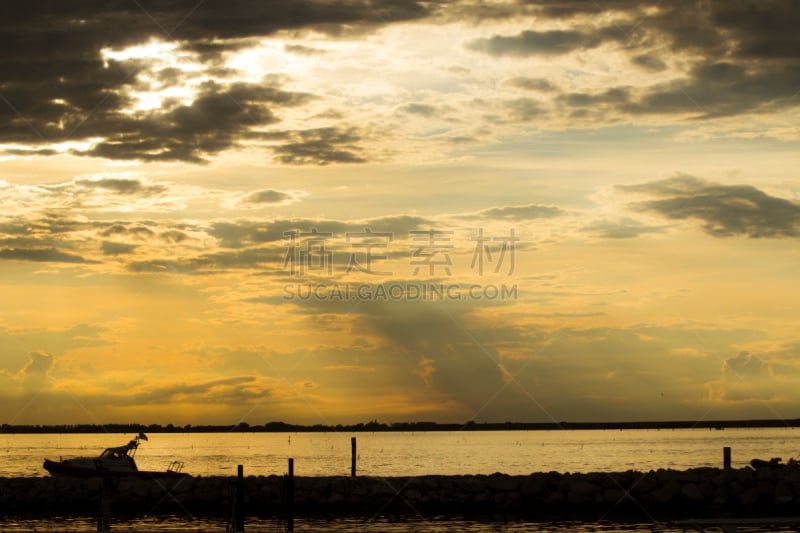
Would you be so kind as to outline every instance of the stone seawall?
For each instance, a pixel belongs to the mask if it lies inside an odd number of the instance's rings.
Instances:
[[[489,475],[396,477],[294,477],[294,500],[297,513],[424,512],[465,514],[491,512],[562,514],[573,516],[642,514],[667,515],[676,517],[731,512],[738,514],[797,514],[800,510],[800,468],[726,470],[709,468],[682,471],[664,470],[640,472],[566,474],[558,473],[536,473],[525,476]],[[114,512],[169,513],[182,510],[198,513],[228,513],[234,497],[235,477],[188,477],[178,480],[113,479],[110,490]],[[0,515],[51,512],[94,514],[98,508],[103,480],[59,477],[0,478]],[[245,509],[248,514],[281,513],[285,500],[283,476],[249,476],[244,478]]]

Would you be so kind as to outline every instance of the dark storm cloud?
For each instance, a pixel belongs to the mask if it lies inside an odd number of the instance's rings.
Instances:
[[[105,129],[94,133],[105,136],[105,140],[88,150],[75,153],[112,159],[179,160],[199,163],[204,161],[204,156],[217,153],[235,145],[240,137],[252,127],[272,124],[279,121],[269,107],[291,107],[305,102],[310,98],[306,94],[286,92],[275,87],[240,83],[225,87],[209,81],[191,104],[179,106],[165,112],[157,110],[140,117],[118,114],[106,117]]]
[[[528,1],[524,6],[535,9],[539,19],[575,20],[572,28],[545,31],[527,30],[511,35],[496,35],[467,43],[468,49],[496,56],[522,57],[534,55],[559,55],[612,43],[628,55],[634,65],[652,71],[665,71],[669,61],[683,54],[683,68],[673,79],[636,90],[626,87],[616,87],[561,95],[557,101],[574,109],[568,115],[574,117],[589,116],[602,117],[605,110],[625,115],[660,115],[689,114],[701,120],[750,112],[771,112],[800,105],[800,100],[794,97],[800,84],[800,57],[796,52],[800,47],[800,5],[790,0],[743,0],[700,2],[689,0],[655,3],[639,0],[613,2],[558,2]],[[614,24],[594,28],[586,25],[586,15],[610,14],[616,17]],[[523,82],[516,87],[528,89]]]
[[[275,88],[242,84],[230,87],[208,85],[192,104],[133,115],[120,112],[131,103],[123,94],[125,89],[141,83],[136,74],[148,66],[144,60],[103,60],[102,49],[119,49],[157,39],[173,41],[185,50],[196,52],[211,68],[225,50],[235,50],[282,29],[315,29],[334,34],[360,27],[364,29],[429,16],[429,6],[410,0],[329,2],[316,0],[284,0],[272,2],[179,0],[171,2],[122,2],[98,0],[77,4],[36,0],[5,5],[0,30],[0,94],[0,142],[29,143],[34,154],[46,155],[52,152],[35,148],[37,144],[102,137],[104,141],[79,155],[117,159],[203,161],[205,157],[235,145],[243,130],[276,122],[275,109],[304,102],[307,95],[286,93]],[[321,160],[359,161],[355,155],[346,153],[330,153]],[[166,82],[181,75],[174,71],[162,73]],[[290,161],[315,159],[307,157],[286,155]]]
[[[496,344],[476,341],[475,336],[485,340],[484,329],[472,323],[466,316],[471,307],[456,304],[411,302],[362,302],[358,308],[351,309],[355,320],[354,331],[367,331],[378,337],[415,363],[420,363],[424,368],[420,379],[430,387],[456,399],[470,410],[472,415],[483,414],[484,408],[491,407],[492,412],[503,408],[505,402],[495,398],[504,387]],[[339,312],[346,312],[343,305]]]
[[[800,85],[800,62],[773,67],[743,66],[727,62],[704,62],[696,65],[689,71],[686,79],[659,84],[649,89],[637,98],[622,98],[612,103],[617,110],[635,115],[644,114],[662,114],[689,113],[701,118],[710,118],[740,114],[745,112],[763,110],[768,111],[800,104],[793,96]],[[627,93],[626,89],[619,88],[621,92]]]
[[[637,185],[617,186],[622,191],[647,195],[654,198],[632,204],[638,210],[656,212],[672,220],[696,220],[701,222],[703,230],[714,236],[721,237],[743,235],[753,238],[778,237],[797,237],[800,233],[800,204],[768,194],[750,185],[724,185],[684,175]]]
[[[562,0],[558,1],[542,0],[521,0],[520,3],[526,6],[536,7],[539,15],[550,18],[570,18],[583,15],[594,15],[611,12],[626,12],[640,8],[643,6],[651,6],[654,4],[645,0],[605,0],[599,3],[593,0]]]
[[[730,0],[725,2],[713,2],[712,7],[712,21],[727,31],[734,31],[737,37],[735,53],[742,57],[798,59],[797,51],[800,46],[800,34],[797,30],[800,25],[800,9],[795,1],[787,0]]]

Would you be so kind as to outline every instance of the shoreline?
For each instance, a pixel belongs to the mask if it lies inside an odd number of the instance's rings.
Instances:
[[[570,430],[659,430],[692,429],[722,430],[727,429],[792,429],[800,427],[800,419],[787,420],[779,419],[757,419],[753,420],[704,420],[700,421],[684,420],[662,421],[598,422],[526,422],[478,423],[471,421],[463,423],[411,422],[385,424],[376,422],[342,425],[317,425],[309,426],[275,422],[271,422],[261,425],[251,425],[243,422],[236,425],[219,425],[187,426],[128,424],[80,424],[58,425],[0,425],[0,434],[63,434],[76,433],[80,434],[111,433],[227,433],[231,432],[301,433],[328,432],[338,433],[387,432],[487,431],[547,431]]]
[[[456,517],[496,513],[541,518],[552,517],[638,519],[649,517],[676,519],[727,516],[796,516],[800,495],[800,467],[752,469],[697,468],[686,470],[631,471],[612,473],[570,473],[546,472],[515,476],[497,473],[488,475],[389,477],[293,477],[294,510],[298,516],[323,514],[332,516],[383,513],[403,515],[440,515]],[[175,480],[113,479],[107,489],[113,514],[167,514],[184,511],[223,516],[229,514],[235,498],[236,477],[187,477]],[[0,517],[43,512],[95,515],[99,507],[103,486],[103,479],[49,477],[0,478]],[[244,511],[250,515],[280,515],[286,511],[286,476],[247,476],[243,478]]]

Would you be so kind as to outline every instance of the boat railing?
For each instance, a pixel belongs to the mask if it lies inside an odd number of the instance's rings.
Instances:
[[[175,460],[177,461],[172,461],[169,465],[167,469],[168,472],[179,473],[180,473],[183,468],[184,464],[184,462]]]

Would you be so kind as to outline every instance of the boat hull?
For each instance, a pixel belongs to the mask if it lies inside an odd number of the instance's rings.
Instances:
[[[179,472],[167,471],[111,470],[98,465],[93,468],[82,466],[76,466],[66,461],[56,461],[45,459],[43,467],[52,475],[61,475],[80,478],[109,477],[120,478],[118,477],[148,479],[174,479],[188,476],[188,474]]]

